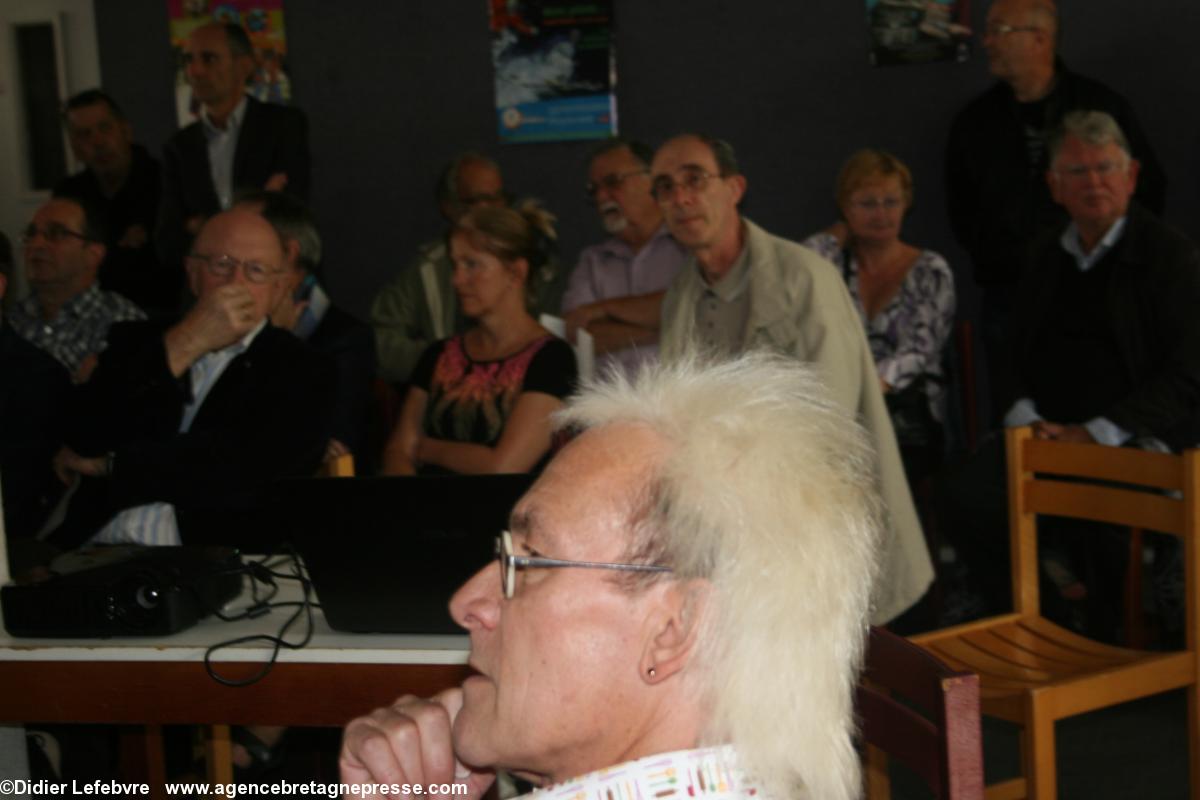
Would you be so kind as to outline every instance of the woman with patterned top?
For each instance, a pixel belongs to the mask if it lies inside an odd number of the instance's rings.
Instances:
[[[449,241],[454,270],[452,282],[464,317],[475,322],[466,332],[432,344],[418,361],[399,420],[384,452],[384,474],[407,475],[431,471],[480,474],[531,471],[549,455],[552,443],[551,413],[560,408],[577,375],[572,349],[541,326],[528,311],[528,277],[547,263],[555,235],[552,216],[531,202],[514,209],[479,207],[467,213],[454,225]]]
[[[803,243],[834,263],[841,270],[864,325],[900,448],[910,486],[932,472],[940,464],[944,439],[945,402],[942,352],[953,324],[955,304],[954,277],[944,258],[934,251],[919,249],[900,240],[901,223],[913,200],[912,176],[907,166],[892,154],[867,148],[854,154],[843,166],[837,180],[835,196],[843,219],[827,231],[812,236]]]

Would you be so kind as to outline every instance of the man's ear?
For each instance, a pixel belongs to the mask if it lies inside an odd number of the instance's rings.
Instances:
[[[706,580],[694,579],[683,581],[673,581],[663,585],[659,596],[647,618],[645,642],[639,665],[640,677],[648,684],[657,684],[678,673],[687,665],[695,653],[707,612],[711,594],[711,584]]]
[[[748,187],[748,182],[744,175],[739,174],[728,177],[730,184],[734,191],[734,201],[735,205],[740,203],[743,198]]]
[[[200,283],[201,274],[200,273],[205,268],[192,258],[185,258],[184,263],[187,280],[187,286],[194,298],[198,299],[200,296],[201,281]]]
[[[90,241],[85,244],[85,251],[87,255],[87,262],[89,270],[97,272],[101,263],[103,262],[107,251],[107,246],[101,242]]]
[[[286,265],[294,271],[298,273],[302,272],[298,264],[300,251],[300,246],[297,240],[293,239],[287,239],[284,244],[284,254]]]
[[[1057,203],[1061,205],[1060,192],[1060,178],[1056,172],[1051,169],[1046,171],[1045,177],[1052,199]]]
[[[1138,177],[1140,173],[1141,163],[1136,159],[1130,158],[1127,171],[1127,178],[1130,184],[1130,191],[1131,193],[1136,190]]]
[[[7,276],[0,272],[0,301],[2,301],[5,295],[8,281]]]

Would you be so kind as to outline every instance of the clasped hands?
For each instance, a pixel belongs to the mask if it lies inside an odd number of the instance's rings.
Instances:
[[[1031,423],[1032,431],[1035,438],[1045,440],[1054,440],[1066,442],[1086,444],[1094,444],[1095,440],[1085,426],[1074,424],[1062,424],[1041,420]]]
[[[495,773],[489,770],[476,771],[458,761],[453,750],[452,727],[464,701],[461,688],[452,688],[426,699],[405,695],[388,707],[377,709],[366,716],[355,719],[345,729],[339,760],[341,782],[347,784],[403,784],[428,786],[432,784],[461,783],[468,785],[468,794],[454,797],[478,800],[495,781]]]

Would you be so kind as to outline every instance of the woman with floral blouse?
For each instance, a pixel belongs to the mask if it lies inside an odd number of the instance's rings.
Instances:
[[[827,231],[810,237],[805,244],[833,262],[841,271],[864,324],[911,486],[934,470],[941,461],[944,440],[945,400],[942,352],[953,324],[955,305],[954,277],[942,255],[912,246],[900,239],[901,225],[913,199],[912,178],[909,168],[892,154],[867,148],[852,155],[839,172],[835,196],[843,219]]]

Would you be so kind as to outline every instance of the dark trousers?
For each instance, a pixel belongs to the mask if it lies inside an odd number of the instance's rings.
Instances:
[[[1003,434],[988,435],[973,454],[943,472],[935,491],[942,538],[952,545],[967,570],[968,587],[983,596],[985,614],[1002,613],[1012,609],[1006,459]],[[1044,578],[1041,582],[1042,614],[1059,622],[1083,629],[1091,636],[1113,641],[1123,601],[1123,580],[1127,563],[1127,531],[1111,526],[1085,521],[1043,517],[1039,519],[1039,558],[1053,557],[1073,572],[1087,589],[1087,599],[1076,603],[1061,597],[1057,586]]]

